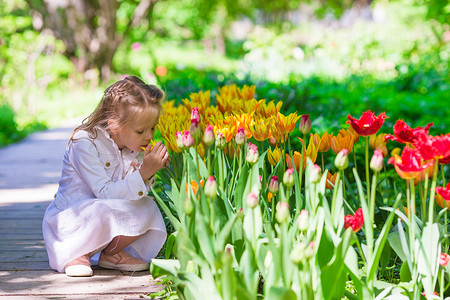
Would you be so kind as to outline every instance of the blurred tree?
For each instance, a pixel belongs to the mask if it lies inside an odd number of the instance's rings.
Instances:
[[[55,37],[63,41],[65,48],[65,54],[73,63],[79,72],[84,72],[91,69],[98,69],[101,79],[106,79],[111,75],[112,60],[119,44],[132,28],[138,26],[143,19],[151,20],[153,9],[158,0],[69,0],[65,1],[55,0],[26,0],[30,7],[34,28],[41,31],[49,28]],[[117,13],[121,6],[126,6],[126,12],[131,12],[130,14],[124,13],[122,21],[126,23],[122,32],[118,31],[118,18]]]

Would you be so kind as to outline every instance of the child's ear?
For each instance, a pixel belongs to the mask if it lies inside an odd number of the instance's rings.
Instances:
[[[109,120],[108,121],[108,128],[110,129],[111,133],[116,134],[117,134],[119,130],[119,126],[117,121],[112,119],[111,119]]]

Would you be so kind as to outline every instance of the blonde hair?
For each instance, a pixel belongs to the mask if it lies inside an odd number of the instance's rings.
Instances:
[[[131,120],[146,122],[149,126],[156,123],[162,110],[162,106],[161,102],[164,97],[164,91],[153,85],[145,84],[142,80],[135,76],[128,76],[122,80],[118,81],[107,88],[104,93],[102,99],[97,107],[88,117],[84,119],[81,125],[76,128],[70,140],[72,140],[76,132],[80,130],[86,130],[92,138],[96,138],[97,133],[94,127],[98,126],[111,133],[111,129],[108,123],[109,120],[115,120],[119,126],[124,127]]]

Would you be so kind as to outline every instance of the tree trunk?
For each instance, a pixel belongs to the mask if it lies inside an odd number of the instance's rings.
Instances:
[[[33,19],[33,24],[37,30],[50,29],[55,37],[61,40],[66,47],[64,55],[72,61],[79,72],[83,73],[91,69],[98,69],[101,81],[109,78],[111,74],[113,57],[120,43],[123,39],[123,36],[117,32],[116,14],[120,3],[116,0],[67,0],[63,1],[59,0],[27,0],[32,12]],[[139,25],[140,21],[144,18],[153,7],[158,0],[142,0],[137,6],[134,1],[127,4],[135,5],[135,10],[133,15],[128,21],[128,25],[124,35],[128,34],[130,27]]]

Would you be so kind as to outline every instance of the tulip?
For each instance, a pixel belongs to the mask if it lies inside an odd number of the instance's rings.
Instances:
[[[436,193],[440,195],[444,200],[449,201],[450,201],[450,183],[448,183],[445,188],[443,187],[436,187]]]
[[[281,224],[281,223],[286,222],[290,214],[289,209],[289,204],[285,202],[280,202],[277,204],[276,211],[276,215],[275,215],[277,222]]]
[[[393,128],[394,132],[394,135],[387,134],[386,137],[387,140],[392,140],[396,141],[400,143],[414,143],[416,142],[419,135],[423,133],[428,134],[429,129],[433,124],[434,123],[430,123],[424,128],[419,127],[414,129],[413,129],[409,126],[402,120],[397,120]]]
[[[415,173],[420,172],[424,170],[433,165],[433,162],[424,163],[422,157],[417,149],[411,149],[410,147],[406,146],[403,150],[401,157],[396,155],[388,160],[388,163],[394,165],[401,171],[407,173]]]
[[[309,117],[309,114],[304,114],[306,115],[302,115],[301,118],[299,126],[299,129],[302,134],[307,134],[310,132],[311,128],[311,121]]]
[[[333,151],[337,154],[343,149],[347,149],[350,153],[352,151],[355,141],[351,133],[347,130],[341,129],[338,134],[337,136],[331,138],[331,147]]]
[[[201,131],[200,130],[199,123],[192,121],[189,129],[189,133],[191,134],[193,138],[197,139],[200,135]]]
[[[322,136],[321,138],[317,133],[311,134],[310,139],[311,141],[312,139],[314,143],[319,152],[326,152],[330,150],[331,146],[331,141],[333,136],[332,134],[328,134],[328,132],[325,132]]]
[[[259,200],[258,199],[258,194],[255,192],[253,191],[248,194],[246,201],[248,207],[253,209],[254,208],[258,205]]]
[[[183,141],[181,140],[183,140],[182,136],[183,138],[183,133],[179,131],[177,132],[176,133],[176,143],[178,148],[183,149],[184,149]]]
[[[306,246],[304,242],[299,242],[299,243],[295,245],[290,254],[290,257],[293,263],[298,264],[305,258],[305,250]]]
[[[187,215],[191,215],[194,209],[194,206],[192,202],[188,196],[185,200],[184,207],[185,212]]]
[[[305,232],[308,229],[309,225],[309,213],[307,210],[303,209],[302,209],[300,213],[297,222],[298,220],[298,227],[301,232]]]
[[[383,157],[382,150],[376,150],[375,149],[374,154],[370,162],[370,168],[375,172],[380,172],[383,167],[384,160]]]
[[[189,131],[184,131],[182,138],[182,144],[184,148],[188,148],[192,146],[194,143],[193,137],[192,136]]]
[[[358,232],[362,227],[364,223],[363,211],[360,207],[355,213],[354,215],[350,215],[345,216],[344,223],[344,228],[346,229],[350,227],[352,228],[354,232]]]
[[[314,241],[311,241],[305,249],[305,253],[304,251],[305,257],[307,259],[312,259],[310,258],[314,257],[315,252],[314,249]]]
[[[439,262],[439,263],[442,267],[446,267],[447,265],[450,261],[450,255],[445,253],[440,253]]]
[[[294,177],[293,172],[295,171],[291,168],[286,170],[283,176],[283,184],[288,187],[292,187],[294,184]]]
[[[346,149],[342,149],[338,154],[335,159],[335,165],[339,170],[343,170],[347,167],[349,163],[348,156],[348,150]]]
[[[246,157],[246,161],[251,165],[255,164],[258,161],[259,155],[258,151],[257,146],[251,143],[248,144],[248,149]]]
[[[420,154],[424,160],[445,159],[450,158],[450,134],[443,135],[439,136],[430,136],[424,133],[419,135],[416,142],[414,146],[419,150]]]
[[[275,194],[277,193],[279,189],[279,185],[278,178],[277,176],[272,176],[270,180],[269,186],[268,189],[270,193]]]
[[[238,145],[242,145],[246,142],[247,138],[246,139],[245,131],[243,127],[239,127],[236,134],[235,139],[236,144]]]
[[[280,150],[280,148],[276,147],[273,151],[269,148],[267,152],[267,157],[269,162],[272,166],[276,166],[284,154],[284,150]]]
[[[223,149],[225,147],[226,143],[225,137],[224,136],[221,131],[218,131],[216,135],[216,142],[215,140],[216,145],[219,149]]]
[[[369,111],[365,111],[359,119],[354,119],[349,113],[348,117],[349,121],[347,121],[358,134],[362,136],[369,136],[374,134],[379,131],[384,122],[387,117],[385,113],[381,113],[377,118],[375,114]]]
[[[273,256],[271,251],[270,250],[268,251],[267,252],[266,256],[264,260],[264,265],[267,270],[271,265],[273,260]]]
[[[325,188],[330,190],[334,189],[335,184],[337,175],[338,173],[331,174],[329,171],[327,174],[326,184]]]
[[[215,140],[213,126],[211,125],[207,125],[207,126],[204,133],[203,138],[204,143],[208,146],[212,146],[213,145]]]
[[[217,183],[214,177],[215,176],[210,176],[207,180],[205,184],[204,190],[205,194],[208,198],[213,199],[217,196]]]
[[[388,154],[388,150],[386,145],[387,141],[389,141],[386,137],[387,135],[383,133],[379,133],[381,134],[370,136],[369,141],[369,147],[375,150],[379,149],[382,150],[382,153],[385,158]]]
[[[201,119],[199,112],[198,107],[194,107],[192,110],[191,115],[191,122],[195,122],[198,125],[200,123]]]
[[[309,177],[311,183],[317,183],[319,182],[321,178],[321,173],[320,175],[321,169],[318,165],[314,164],[313,165],[310,175],[310,179]]]

